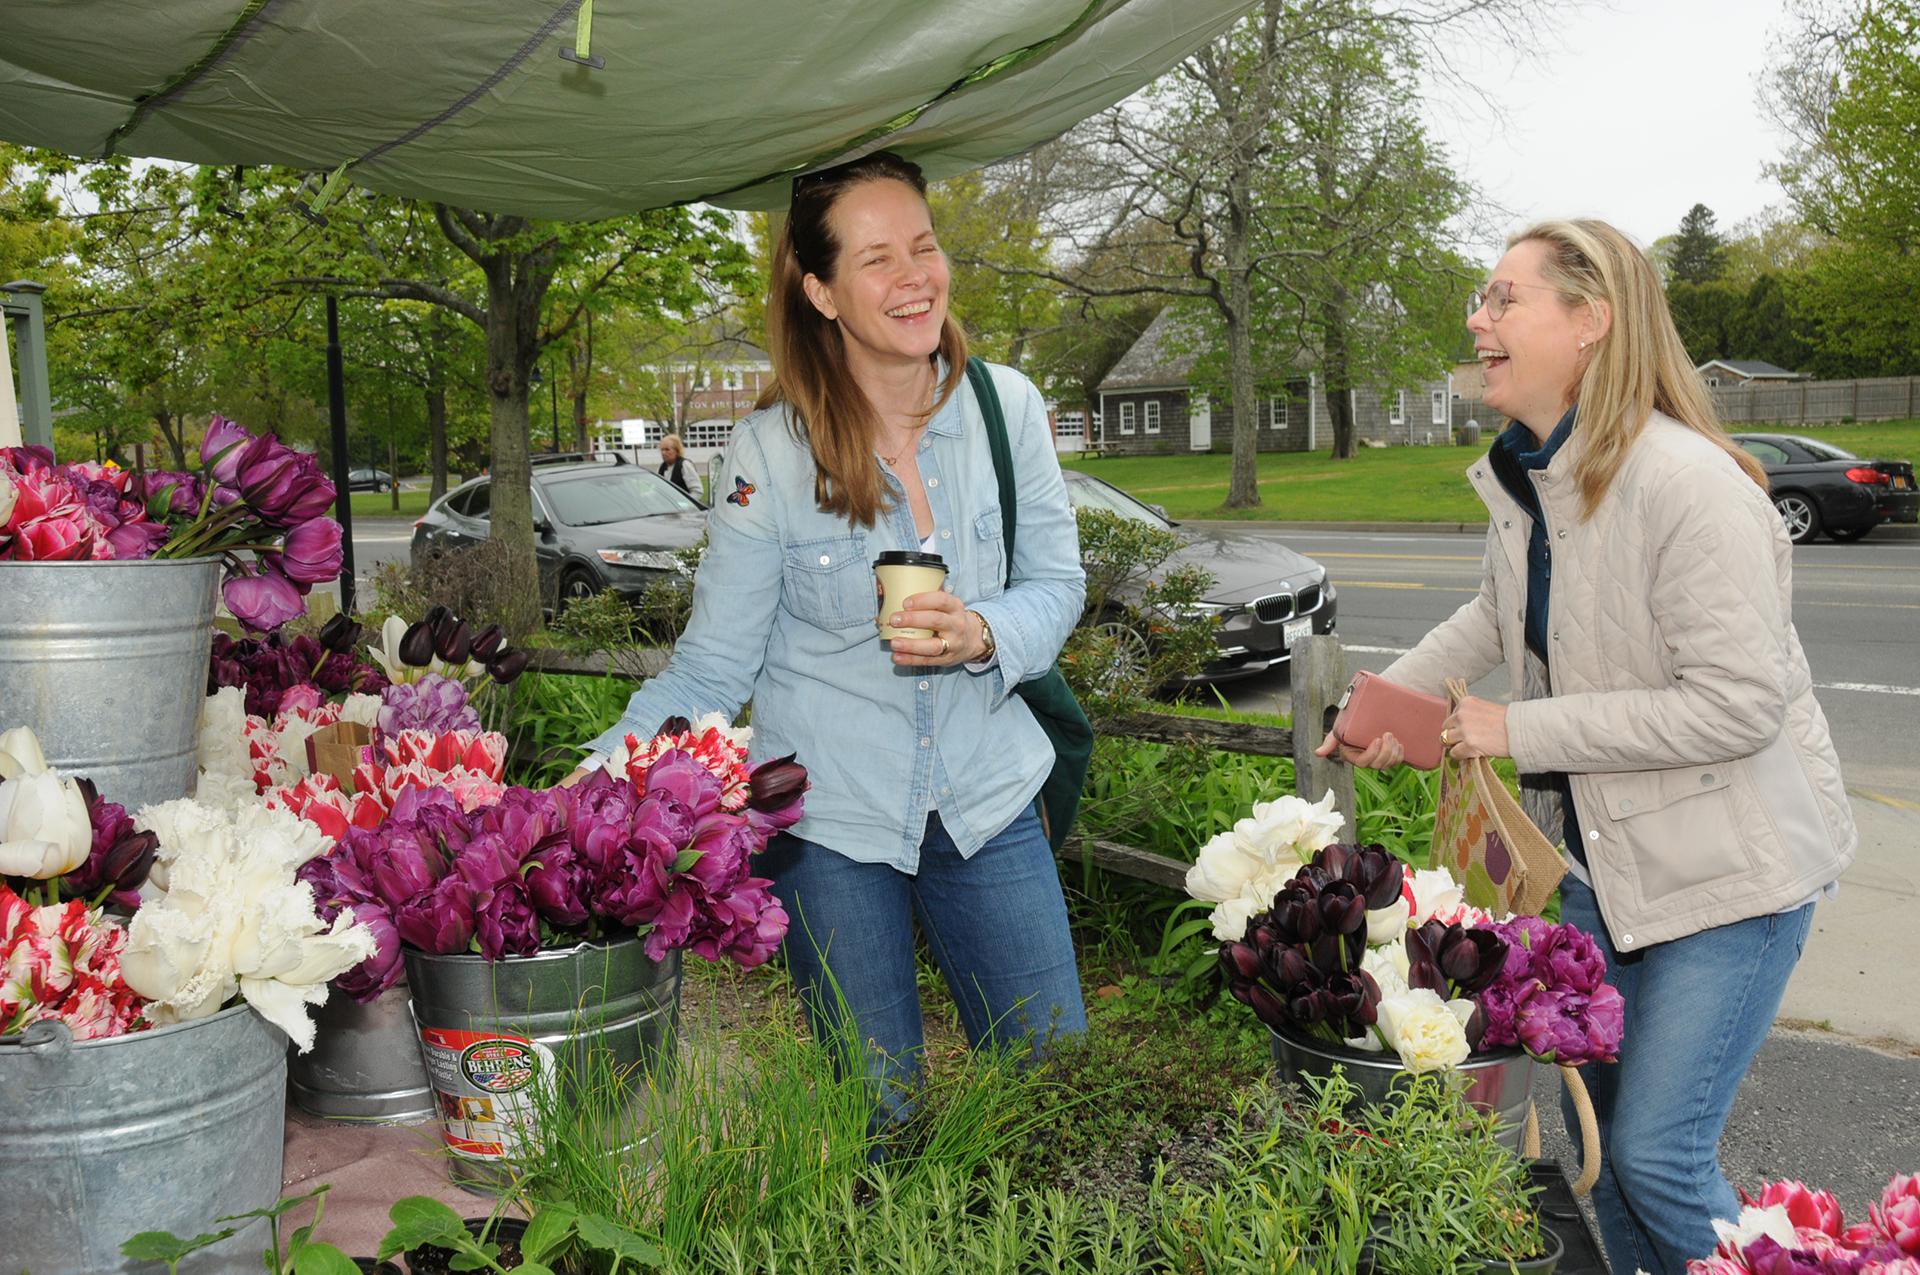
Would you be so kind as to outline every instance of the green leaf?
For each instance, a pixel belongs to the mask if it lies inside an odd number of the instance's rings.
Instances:
[[[458,1214],[445,1204],[426,1196],[411,1196],[397,1201],[388,1212],[394,1226],[382,1241],[377,1256],[383,1260],[426,1243],[457,1249],[466,1247],[471,1240]]]
[[[584,1214],[577,1219],[576,1228],[583,1242],[595,1251],[607,1253],[623,1260],[659,1265],[663,1260],[659,1250],[629,1229],[619,1226],[596,1214]]]
[[[146,1232],[138,1234],[122,1244],[121,1255],[133,1260],[175,1263],[191,1253],[231,1237],[236,1233],[235,1229],[228,1228],[216,1233],[203,1233],[190,1240],[183,1239],[167,1232]]]
[[[707,852],[689,847],[681,852],[677,858],[673,869],[675,873],[684,873],[690,870]]]
[[[565,1244],[575,1232],[577,1216],[572,1210],[548,1204],[530,1221],[521,1241],[522,1255],[531,1260],[542,1260]]]
[[[307,1243],[294,1255],[293,1264],[294,1275],[360,1275],[359,1269],[354,1260],[330,1243]]]

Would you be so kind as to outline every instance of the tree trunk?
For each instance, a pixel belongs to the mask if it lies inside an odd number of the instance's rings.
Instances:
[[[426,406],[430,432],[430,458],[431,478],[429,503],[439,500],[448,490],[448,466],[446,394],[443,385],[437,383],[426,392]]]
[[[491,416],[490,538],[504,542],[507,604],[506,626],[516,638],[540,629],[542,611],[534,540],[530,479],[529,375],[537,352],[538,296],[527,306],[517,294],[513,254],[503,250],[482,264],[488,285],[486,382]]]
[[[1332,458],[1337,459],[1353,459],[1357,457],[1357,434],[1353,411],[1353,390],[1346,330],[1337,306],[1326,304],[1323,309],[1322,340],[1327,402],[1333,430]]]
[[[1230,508],[1253,508],[1262,504],[1257,484],[1258,411],[1252,354],[1251,177],[1249,168],[1236,164],[1228,189],[1229,216],[1223,251],[1228,296],[1222,310],[1229,350],[1229,382],[1233,419],[1231,476],[1226,506]]]
[[[575,367],[573,405],[575,450],[584,453],[589,451],[587,412],[587,402],[592,371],[593,313],[588,309],[585,318],[585,337],[581,360]],[[573,361],[574,349],[569,348],[569,361]]]
[[[164,409],[154,411],[154,419],[168,447],[175,471],[185,471],[187,467],[184,443],[184,421]]]

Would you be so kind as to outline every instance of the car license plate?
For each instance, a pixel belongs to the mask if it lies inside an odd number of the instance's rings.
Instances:
[[[1282,629],[1283,647],[1289,651],[1297,639],[1312,635],[1312,620],[1310,616],[1285,623]]]

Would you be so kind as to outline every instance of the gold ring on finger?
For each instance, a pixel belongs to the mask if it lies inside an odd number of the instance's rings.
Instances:
[[[940,638],[942,645],[942,650],[941,654],[943,658],[949,656],[951,652],[949,641],[945,635],[941,635]]]
[[[1440,736],[1441,742],[1445,745],[1450,744],[1450,728],[1443,728]]]

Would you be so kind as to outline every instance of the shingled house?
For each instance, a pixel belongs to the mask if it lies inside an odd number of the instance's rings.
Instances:
[[[1198,357],[1195,341],[1182,339],[1171,307],[1161,312],[1099,385],[1100,436],[1105,454],[1116,455],[1210,451],[1231,452],[1234,407],[1191,385],[1191,374]],[[1453,410],[1446,381],[1389,391],[1353,390],[1357,430],[1361,440],[1403,445],[1444,445],[1452,441],[1449,420]],[[1331,446],[1332,428],[1324,386],[1314,374],[1286,381],[1281,390],[1258,400],[1258,451],[1306,451]]]

